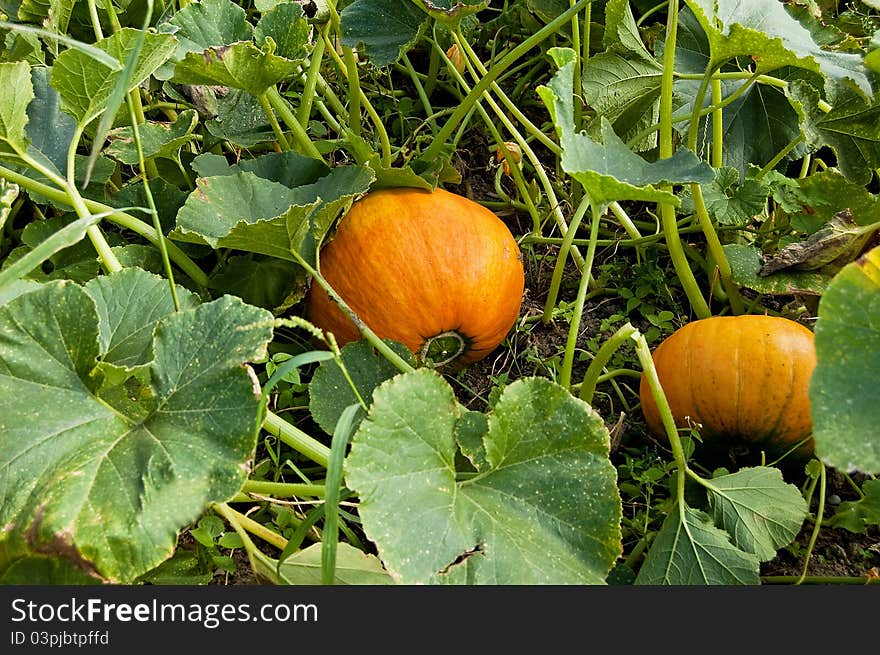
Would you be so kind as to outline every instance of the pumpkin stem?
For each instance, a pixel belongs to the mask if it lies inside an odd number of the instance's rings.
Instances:
[[[424,341],[419,352],[419,358],[424,362],[436,368],[449,364],[465,353],[470,348],[470,341],[456,331],[451,330],[432,336]]]

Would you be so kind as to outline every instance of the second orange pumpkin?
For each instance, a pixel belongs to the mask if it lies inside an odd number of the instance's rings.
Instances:
[[[705,443],[721,441],[726,445],[762,449],[769,453],[780,454],[806,439],[805,443],[796,450],[798,455],[809,455],[813,449],[809,386],[816,361],[812,332],[801,324],[785,318],[759,315],[713,317],[688,323],[664,340],[653,352],[654,364],[677,427],[688,427],[689,421],[698,424]],[[666,435],[657,406],[648,386],[646,375],[641,374],[640,393],[643,414],[652,433],[664,440]]]

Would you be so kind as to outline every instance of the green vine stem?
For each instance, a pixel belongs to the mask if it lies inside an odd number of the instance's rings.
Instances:
[[[270,105],[277,112],[279,116],[293,135],[299,148],[307,155],[323,162],[323,157],[309,137],[305,129],[299,122],[288,104],[281,96],[276,86],[272,85],[264,94]]]
[[[258,96],[259,102],[266,116],[281,150],[286,151],[291,150],[290,145],[279,123],[274,110],[268,98],[267,93],[264,92]]]
[[[661,83],[659,130],[659,158],[664,159],[673,156],[673,135],[672,112],[674,69],[678,19],[678,0],[669,0],[668,16]],[[677,228],[676,211],[674,205],[665,202],[658,204],[658,212],[660,216],[667,245],[674,268],[692,309],[698,318],[706,318],[712,315],[699,287],[686,257]],[[671,190],[668,185],[663,185],[663,190]]]
[[[289,483],[255,480],[249,480],[244,481],[241,491],[246,494],[256,494],[270,496],[277,498],[306,497],[313,497],[320,498],[324,497],[326,490],[325,485],[319,484]]]
[[[650,349],[644,335],[635,332],[631,337],[636,341],[636,352],[649,387],[658,409],[679,473],[677,483],[677,496],[680,505],[684,499],[685,481],[685,474],[688,470],[687,460],[668,401],[659,380]]]
[[[802,142],[804,141],[804,134],[798,134],[769,161],[761,169],[755,176],[755,179],[759,179],[775,168],[788,154]],[[809,158],[805,156],[805,162],[809,163]],[[802,173],[799,177],[805,177]],[[803,172],[803,166],[801,170]]]
[[[609,208],[618,220],[631,239],[635,240],[643,238],[637,227],[633,222],[629,215],[617,201],[609,203]]]
[[[347,80],[349,92],[348,127],[350,133],[357,137],[361,137],[361,125],[360,121],[361,107],[366,111],[372,122],[380,143],[382,164],[390,167],[392,162],[390,139],[383,121],[365,93],[361,87],[357,67],[357,62],[350,47],[342,46],[344,57],[340,57],[333,45],[328,34],[324,33],[324,37],[327,41],[326,50],[345,73]],[[339,33],[338,25],[340,19],[333,8],[335,31]]]
[[[174,279],[174,274],[168,254],[166,239],[163,233],[158,212],[147,177],[146,166],[138,124],[135,119],[133,104],[128,102],[129,109],[132,119],[132,130],[138,158],[139,168],[143,176],[144,191],[152,219],[154,228],[158,237],[158,243],[165,273],[168,281],[170,293],[175,311],[180,311],[180,304]]]
[[[585,258],[584,266],[581,271],[581,278],[572,314],[560,375],[559,383],[567,389],[571,390],[571,380],[574,357],[586,297],[589,284],[592,279],[591,270],[597,246],[598,232],[603,208],[595,203],[590,203],[592,210],[592,219],[590,233],[590,240]]]
[[[226,503],[214,503],[210,507],[227,520],[236,532],[241,537],[251,561],[251,566],[255,571],[259,568],[252,558],[264,559],[263,564],[268,566],[268,560],[265,555],[256,548],[247,533],[252,533],[268,543],[283,551],[287,543],[287,539],[256,521],[232,508]]]
[[[527,117],[503,90],[498,83],[493,81],[489,88],[500,100],[503,105],[518,122],[524,126],[526,132],[550,150],[554,155],[559,156],[562,152],[562,148],[546,134]],[[476,72],[470,71],[476,82],[489,71],[458,28],[453,33],[453,38],[458,47],[464,51]]]
[[[554,34],[584,7],[590,0],[579,0],[576,4],[558,16],[521,43],[512,49],[497,62],[491,68],[470,91],[443,125],[437,134],[435,140],[422,152],[422,158],[427,161],[432,161],[438,158],[446,144],[459,124],[470,112],[474,103],[489,89],[492,83],[508,68],[517,63],[524,54]]]
[[[267,431],[301,454],[322,466],[326,467],[329,461],[330,449],[325,445],[271,411],[267,411],[262,427]]]
[[[533,222],[533,231],[540,233],[541,218],[532,198],[528,191],[528,187],[521,169],[508,150],[504,145],[504,140],[497,127],[479,101],[474,103],[474,107],[480,114],[483,120],[499,147],[510,169],[512,177],[519,193],[526,205]],[[446,53],[441,50],[435,38],[434,43],[434,49],[439,51],[438,56],[446,62],[451,74],[467,93],[469,87],[464,79],[449,59]],[[509,128],[515,129],[511,123]],[[491,102],[491,97],[486,99]]]
[[[744,304],[737,285],[733,282],[731,268],[707,209],[700,184],[694,183],[690,185],[696,216],[705,236],[709,252],[715,263],[720,280],[732,312],[737,315],[745,312]],[[700,112],[706,93],[711,88],[715,106],[720,105],[721,89],[721,81],[713,75],[725,62],[709,61],[697,92],[688,131],[687,148],[696,153],[699,133]],[[710,157],[713,167],[717,169],[722,165],[723,115],[721,108],[716,108],[712,113],[713,142]]]
[[[327,32],[322,32],[323,36],[327,41],[327,50],[335,60],[340,63],[345,73],[347,84],[349,103],[348,127],[352,134],[359,137],[361,133],[361,105],[363,98],[361,91],[357,62],[350,46],[341,45],[342,55],[341,59]],[[327,3],[330,11],[330,24],[335,34],[341,34],[340,20],[335,1]]]
[[[433,132],[436,132],[438,128],[434,116],[434,111],[428,95],[415,68],[406,53],[401,56],[401,60],[422,104],[422,108],[427,118],[427,124],[431,127]]]
[[[100,214],[121,227],[129,229],[143,237],[158,248],[160,236],[153,227],[133,216],[116,208],[88,199],[83,199],[85,206],[91,214]],[[40,194],[60,204],[72,204],[69,194],[65,191],[34,180],[10,169],[0,166],[0,177],[7,179],[30,191]],[[205,288],[209,285],[209,278],[200,267],[172,242],[167,242],[168,256],[199,286]]]
[[[299,105],[297,108],[296,115],[298,121],[304,130],[307,129],[315,96],[318,75],[323,61],[323,57],[326,45],[322,33],[315,41],[310,57],[309,66],[303,82],[303,88]],[[326,24],[321,28],[321,32],[328,27]]]
[[[65,179],[61,180],[53,173],[29,157],[24,160],[28,165],[44,173],[49,173],[48,178],[60,186],[64,187],[77,215],[82,218],[92,215],[78,189],[74,178],[75,174],[75,156],[78,144],[82,136],[83,126],[79,124],[73,134],[67,156],[67,174]],[[98,225],[91,225],[87,230],[87,234],[99,256],[105,271],[110,272],[121,270],[122,266],[116,257]]]
[[[395,352],[365,324],[340,296],[335,291],[317,269],[309,264],[298,251],[293,250],[292,254],[297,261],[312,278],[312,282],[320,285],[328,295],[352,321],[366,340],[391,363],[402,372],[410,372],[415,369]]]
[[[702,192],[702,188],[697,182],[691,185],[692,196],[694,204],[695,214],[706,238],[708,250],[715,263],[722,285],[726,293],[732,312],[737,315],[743,314],[745,310],[744,303],[737,284],[732,280],[732,270],[721,243],[708,212]]]
[[[639,331],[628,322],[622,326],[609,338],[603,343],[590,364],[584,376],[579,389],[579,397],[587,403],[592,403],[594,393],[602,372],[615,352],[628,340],[634,337]]]
[[[713,77],[711,81],[712,105],[715,109],[712,114],[712,120],[713,136],[711,156],[711,165],[716,169],[721,168],[723,161],[723,136],[724,132],[723,119],[723,110],[721,106],[722,96],[722,89],[721,80],[717,77]]]
[[[556,303],[569,250],[573,247],[573,241],[584,216],[591,206],[590,197],[584,196],[577,208],[566,231],[559,249],[542,315],[542,322],[548,324],[552,319],[552,313]],[[592,235],[589,243],[592,243]]]
[[[821,460],[816,459],[819,466],[819,493],[817,514],[805,556],[804,566],[801,575],[794,584],[799,586],[806,577],[810,558],[822,526],[822,522],[824,511],[826,487],[826,468],[824,464]]]
[[[562,212],[562,206],[557,199],[553,186],[543,166],[526,139],[524,138],[494,100],[487,89],[484,94],[484,98],[512,136],[522,150],[523,154],[529,159],[547,197],[556,222],[563,233],[567,235],[569,228]],[[452,36],[455,42],[466,56],[466,62],[472,75],[477,79],[476,64],[472,60],[476,55],[465,42],[457,31],[453,31]],[[584,258],[576,248],[571,248],[570,252],[578,268],[582,268],[584,264]],[[483,80],[491,78],[488,71],[473,88],[467,94],[466,98],[470,97],[474,89],[478,87]],[[450,70],[456,77],[460,77],[454,67]],[[464,90],[468,88],[461,78]],[[475,99],[474,104],[479,108],[479,103]],[[555,146],[556,150],[561,153],[559,146]],[[445,52],[440,55],[446,57]]]

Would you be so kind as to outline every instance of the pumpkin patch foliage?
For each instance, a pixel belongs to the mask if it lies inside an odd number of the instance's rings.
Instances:
[[[880,365],[880,11],[876,4],[753,0],[471,0],[447,2],[401,0],[193,0],[177,3],[0,2],[0,584],[544,585],[743,585],[876,582],[880,558],[878,369]]]

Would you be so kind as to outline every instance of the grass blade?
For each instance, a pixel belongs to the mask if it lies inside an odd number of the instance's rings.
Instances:
[[[324,527],[322,543],[322,584],[329,585],[334,584],[335,576],[336,551],[338,543],[339,507],[340,496],[342,492],[343,474],[343,465],[348,443],[354,429],[354,420],[361,406],[356,403],[346,407],[337,423],[332,439],[330,457],[327,466]]]

